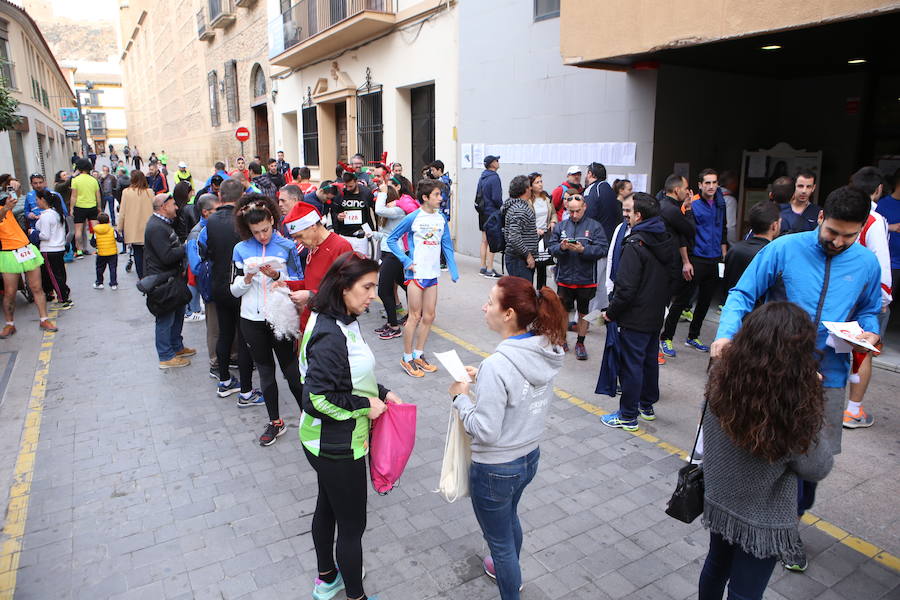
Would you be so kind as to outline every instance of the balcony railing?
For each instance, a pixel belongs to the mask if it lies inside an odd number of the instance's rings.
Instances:
[[[207,24],[203,8],[197,12],[198,38],[202,41],[214,38],[215,32]]]
[[[270,30],[273,56],[282,52],[359,14],[367,11],[390,14],[394,13],[393,0],[299,0],[287,11],[282,14],[280,23],[274,22],[270,24]]]
[[[236,18],[233,4],[233,0],[208,0],[208,7],[211,27],[225,27],[234,22]]]

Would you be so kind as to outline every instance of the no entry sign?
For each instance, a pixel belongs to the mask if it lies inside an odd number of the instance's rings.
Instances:
[[[235,131],[235,136],[238,141],[243,142],[249,140],[250,136],[250,131],[245,127],[240,127]]]

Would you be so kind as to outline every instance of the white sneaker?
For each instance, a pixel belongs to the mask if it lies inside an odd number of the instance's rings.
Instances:
[[[93,289],[99,290],[104,289],[104,285],[101,283],[94,283],[93,285]]]
[[[192,313],[192,314],[185,316],[184,319],[185,322],[192,322],[203,321],[206,317],[201,313]]]
[[[110,289],[116,291],[114,290],[118,290],[118,285],[110,285]]]

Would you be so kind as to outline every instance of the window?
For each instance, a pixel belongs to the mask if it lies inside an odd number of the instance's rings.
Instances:
[[[252,84],[253,97],[258,98],[266,94],[266,76],[259,64],[255,64],[253,69]]]
[[[8,22],[4,20],[0,19],[0,75],[8,88],[17,90],[14,75],[14,64],[11,60],[10,51],[8,41]]]
[[[302,108],[303,157],[306,166],[319,166],[318,138],[317,115],[317,108],[313,106]]]
[[[42,87],[41,90],[41,100],[43,105],[49,110],[50,106],[49,97],[46,89]]]
[[[105,134],[106,126],[106,113],[101,113],[92,112],[87,115],[89,119],[89,127],[93,133],[98,133],[102,130]]]
[[[237,85],[236,60],[232,60],[225,63],[224,74],[224,79],[226,99],[227,114],[228,120],[231,124],[239,120],[238,94]]]
[[[557,17],[560,15],[560,0],[534,0],[534,19],[535,21]]]
[[[381,157],[383,145],[382,98],[381,90],[358,96],[357,101],[358,147],[358,151],[368,160],[376,160]]]
[[[208,74],[208,90],[211,119],[211,123],[213,127],[218,127],[220,124],[219,105],[218,96],[218,79],[216,71],[210,71]]]

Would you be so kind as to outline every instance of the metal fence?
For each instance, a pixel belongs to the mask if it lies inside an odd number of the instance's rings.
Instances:
[[[360,13],[366,11],[389,13],[394,13],[393,0],[300,0],[281,13],[283,51]]]

